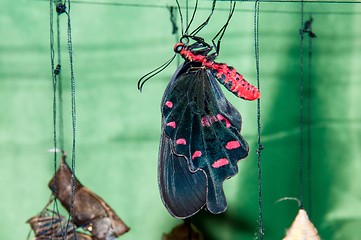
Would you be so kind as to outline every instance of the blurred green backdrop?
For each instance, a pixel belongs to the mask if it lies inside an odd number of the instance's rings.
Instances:
[[[103,198],[132,229],[119,239],[158,239],[180,221],[169,216],[160,199],[157,184],[157,159],[160,130],[160,101],[164,90],[176,67],[174,63],[147,83],[141,95],[135,85],[141,76],[159,66],[172,56],[175,39],[166,6],[175,6],[175,1],[162,0],[149,2],[135,1],[113,1],[119,4],[96,4],[81,0],[73,3],[71,9],[73,37],[77,121],[76,130],[76,174],[80,181]],[[361,239],[361,153],[360,68],[361,52],[361,4],[323,4],[305,3],[305,20],[312,14],[314,21],[313,29],[317,36],[313,43],[312,83],[305,78],[304,94],[305,136],[305,207],[323,239]],[[53,145],[52,110],[52,90],[49,43],[49,5],[47,1],[24,0],[0,2],[0,147],[1,162],[0,177],[0,239],[13,240],[26,239],[30,227],[24,222],[42,209],[51,194],[47,185],[53,174],[53,155],[47,152]],[[260,69],[262,100],[262,141],[265,148],[262,152],[264,239],[281,239],[297,213],[297,204],[289,201],[274,204],[281,197],[299,197],[299,177],[300,133],[299,129],[300,7],[300,3],[261,3],[260,24]],[[228,99],[241,111],[243,118],[242,133],[251,146],[250,156],[239,164],[239,174],[224,183],[229,209],[223,214],[213,216],[203,212],[195,217],[193,222],[210,240],[253,239],[258,228],[258,202],[256,142],[257,138],[256,103],[239,100],[227,92]],[[222,43],[221,53],[218,60],[232,65],[252,83],[256,84],[253,23],[254,3],[239,3]],[[62,60],[64,87],[65,151],[71,153],[71,121],[69,71],[66,38],[66,15],[61,17]],[[223,24],[228,12],[218,10],[207,27],[200,34],[209,41]],[[194,26],[200,23],[209,13],[210,1],[201,1]],[[305,73],[307,77],[307,55],[308,37],[305,41]],[[311,146],[311,171],[307,170],[309,146]],[[220,2],[217,9],[226,9],[229,4]],[[136,6],[144,3],[163,7]],[[306,134],[311,132],[310,145]]]

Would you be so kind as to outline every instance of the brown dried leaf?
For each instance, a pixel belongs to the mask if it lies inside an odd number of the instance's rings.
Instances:
[[[285,238],[282,239],[284,240],[320,240],[317,230],[309,219],[307,214],[305,210],[304,209],[300,209],[294,221],[291,226],[287,231]]]
[[[191,232],[188,224],[183,223],[183,224],[178,225],[172,229],[170,233],[166,234],[163,234],[162,240],[190,240],[188,239],[195,240],[204,240],[204,239],[203,235],[199,232],[199,230],[194,227],[196,226],[191,225]],[[191,238],[189,238],[189,236],[191,233]]]
[[[121,219],[117,215],[110,206],[105,203],[105,201],[93,192],[84,186],[75,178],[74,180],[75,186],[74,205],[72,214],[76,225],[81,226],[88,230],[95,237],[100,240],[104,240],[113,239],[129,231],[129,229]],[[62,160],[54,178],[49,183],[49,187],[52,191],[54,195],[68,211],[70,211],[71,201],[71,178],[72,174],[70,169],[65,160],[66,156],[67,155],[63,154]]]

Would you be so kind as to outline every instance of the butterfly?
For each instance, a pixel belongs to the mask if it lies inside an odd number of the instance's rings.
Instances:
[[[227,207],[226,199],[223,189],[223,182],[238,172],[237,162],[247,157],[249,151],[249,147],[245,139],[240,135],[242,122],[241,114],[237,110],[225,97],[217,81],[238,97],[247,100],[255,100],[261,97],[259,90],[248,82],[232,66],[214,61],[219,52],[219,43],[216,47],[216,51],[211,53],[212,47],[200,37],[194,34],[208,23],[209,16],[205,23],[190,34],[183,34],[180,40],[174,47],[175,53],[180,55],[185,61],[175,72],[164,93],[161,104],[162,119],[161,135],[158,162],[158,182],[161,198],[168,212],[174,217],[183,219],[192,216],[202,209],[206,209],[211,213],[216,214],[224,212]],[[167,67],[174,57],[157,69],[144,76],[138,83],[138,88],[141,89],[145,81]],[[227,22],[220,32],[222,37],[235,8],[233,4]],[[150,75],[149,77],[141,83],[142,79]],[[214,0],[211,15],[215,4]]]
[[[260,97],[258,89],[250,84],[233,68],[225,64],[214,62],[214,55],[207,57],[210,47],[198,38],[192,38],[199,41],[188,46],[181,42],[175,45],[175,51],[183,57],[185,61],[174,74],[166,89],[161,103],[162,121],[162,131],[159,154],[159,171],[158,175],[160,192],[164,204],[172,216],[179,218],[186,218],[195,214],[201,209],[205,208],[212,213],[217,214],[226,211],[226,200],[223,188],[223,181],[235,175],[238,170],[237,161],[246,157],[249,151],[249,147],[246,141],[240,134],[242,121],[240,113],[225,97],[220,88],[217,81],[239,97],[249,100],[253,100]]]

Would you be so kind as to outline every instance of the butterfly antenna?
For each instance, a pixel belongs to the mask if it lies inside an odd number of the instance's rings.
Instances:
[[[138,89],[141,93],[144,84],[151,78],[159,73],[169,66],[170,64],[174,59],[176,55],[175,53],[169,60],[159,67],[148,73],[141,78],[139,80],[137,85],[138,87]]]
[[[183,16],[181,10],[180,4],[179,4],[178,0],[176,0],[177,7],[179,12],[181,23],[181,30],[183,36],[184,34],[184,32],[183,29],[184,31],[183,26]]]
[[[184,33],[183,34],[183,35],[188,33],[188,31],[193,21],[197,10],[198,4],[198,0],[196,0],[194,9],[190,22],[189,22],[187,27]]]
[[[199,26],[194,30],[193,31],[190,35],[195,35],[202,29],[207,25],[210,19],[213,14],[215,8],[216,2],[216,0],[213,0],[211,11],[211,12],[207,19]]]
[[[230,1],[230,12],[227,20],[223,27],[220,30],[215,36],[212,40],[212,42],[216,50],[217,55],[219,54],[220,44],[225,32],[232,17],[235,9],[236,2]],[[219,38],[217,42],[217,44],[215,44],[215,40],[219,35]]]

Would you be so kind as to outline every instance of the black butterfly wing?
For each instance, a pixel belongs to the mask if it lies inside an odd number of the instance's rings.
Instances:
[[[164,202],[169,201],[166,206],[171,214],[177,217],[187,217],[196,213],[206,204],[207,209],[213,213],[219,213],[226,210],[226,201],[222,185],[224,180],[236,174],[238,170],[237,161],[244,158],[248,155],[248,145],[240,134],[241,126],[241,117],[238,111],[227,101],[213,76],[209,71],[192,62],[187,62],[178,69],[168,86],[162,99],[162,140],[160,148],[159,162],[160,166],[159,171],[160,181],[161,195]],[[185,212],[189,216],[178,216],[179,204],[186,206],[194,201],[196,195],[202,197],[198,199],[199,203]],[[182,190],[178,191],[179,185],[183,185]],[[205,199],[202,195],[205,190]],[[202,173],[205,179],[201,177]]]
[[[164,204],[172,216],[180,218],[185,218],[194,214],[204,207],[206,200],[206,190],[207,184],[206,175],[201,171],[193,173],[188,169],[187,161],[184,157],[176,155],[172,149],[171,141],[163,132],[161,137],[158,167],[159,171],[158,179],[161,196]]]

